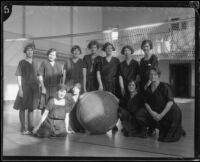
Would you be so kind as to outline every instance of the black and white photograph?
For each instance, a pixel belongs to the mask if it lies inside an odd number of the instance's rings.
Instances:
[[[1,6],[3,16],[1,21],[2,31],[2,46],[1,50],[2,62],[2,121],[2,157],[6,159],[29,159],[60,158],[67,159],[72,158],[77,159],[81,158],[110,159],[126,159],[130,160],[139,159],[196,159],[199,146],[199,135],[199,107],[196,96],[199,86],[198,75],[198,50],[197,29],[197,18],[199,5],[197,1],[171,3],[163,2],[137,2],[105,3],[96,2],[77,3],[49,1],[41,4],[32,2],[10,3],[4,2]]]

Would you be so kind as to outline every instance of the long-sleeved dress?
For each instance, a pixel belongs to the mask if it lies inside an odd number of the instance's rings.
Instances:
[[[86,82],[86,88],[88,92],[91,91],[97,90],[98,88],[97,73],[96,75],[97,70],[97,66],[99,63],[100,58],[98,55],[96,58],[92,59],[92,55],[91,54],[89,55],[85,55],[83,59],[83,68],[86,68],[86,73],[87,71],[86,77],[87,81]]]
[[[45,109],[49,111],[48,115],[44,122],[41,125],[38,131],[37,130],[36,136],[41,137],[62,137],[67,135],[65,121],[66,113],[69,113],[73,108],[75,102],[70,94],[67,94],[66,98],[65,105],[56,105],[54,101],[54,98],[49,99],[49,100],[45,108]]]
[[[39,103],[39,86],[37,78],[37,64],[35,60],[32,61],[32,64],[25,60],[21,60],[18,65],[16,72],[16,76],[21,76],[21,82],[22,86],[23,96],[22,98],[17,95],[15,102],[13,107],[16,109],[24,110],[26,109],[33,110],[37,108]]]
[[[158,66],[158,60],[157,56],[153,54],[153,56],[152,54],[149,60],[145,60],[144,57],[141,59],[140,64],[140,78],[141,76],[140,87],[142,93],[144,91],[144,87],[147,82],[148,82],[149,78],[149,73],[151,68],[153,67],[157,68]]]
[[[150,105],[151,109],[156,112],[159,113],[161,113],[164,109],[166,105],[170,100],[171,102],[172,100],[173,104],[170,109],[165,115],[158,123],[159,133],[159,140],[162,141],[167,142],[171,142],[178,141],[182,135],[186,134],[185,133],[182,127],[182,116],[181,111],[177,104],[174,101],[171,89],[169,85],[169,84],[162,82],[161,81],[157,88],[153,93],[150,86],[148,87],[145,93],[145,102]],[[150,120],[154,120],[151,118],[142,118],[144,119],[140,121],[149,126]]]

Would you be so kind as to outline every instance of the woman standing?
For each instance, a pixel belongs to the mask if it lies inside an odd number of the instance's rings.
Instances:
[[[158,122],[159,136],[158,140],[164,142],[173,142],[177,141],[182,137],[180,136],[185,135],[185,131],[182,128],[182,124],[181,126],[182,120],[182,116],[181,111],[177,104],[174,101],[172,93],[170,86],[166,83],[162,82],[161,83],[159,79],[160,77],[160,72],[158,68],[151,68],[150,71],[150,78],[151,84],[147,89],[145,93],[145,105],[146,109],[148,112],[148,117],[145,119],[141,121],[141,123],[145,123],[147,126],[149,123]]]
[[[63,75],[63,85],[64,83],[67,87],[69,89],[73,88],[75,84],[79,83],[81,86],[82,88],[83,86],[83,75],[82,71],[83,65],[83,61],[80,57],[81,53],[82,53],[81,48],[77,45],[76,45],[71,48],[71,50],[72,58],[64,64]]]
[[[91,53],[92,54],[86,55],[84,56],[83,61],[83,88],[84,92],[97,90],[98,88],[97,76],[96,71],[97,65],[99,61],[99,57],[97,57],[97,50],[99,49],[99,45],[97,41],[94,40],[89,43],[87,48],[90,49]]]
[[[33,110],[34,110],[38,107],[39,101],[39,86],[37,78],[37,69],[36,71],[37,65],[34,59],[33,58],[34,47],[32,44],[28,44],[24,49],[24,53],[26,54],[26,58],[20,61],[17,68],[16,73],[19,89],[18,95],[15,101],[14,106],[15,109],[19,109],[19,116],[21,124],[21,130],[22,134],[28,134],[32,131],[33,127]],[[25,110],[27,110],[28,108],[28,117],[27,115],[28,121],[28,130],[26,129],[25,122],[25,118],[26,118],[25,114]],[[18,101],[18,98],[20,101],[20,97],[22,102],[21,105],[17,105]]]
[[[121,53],[123,55],[125,55],[125,59],[124,61],[120,63],[120,71],[119,80],[121,92],[122,96],[123,96],[128,93],[128,83],[132,80],[136,80],[137,84],[139,82],[140,78],[140,70],[138,62],[132,58],[132,56],[134,52],[133,48],[131,46],[127,45],[122,48]]]
[[[151,81],[149,79],[149,74],[150,68],[155,67],[153,68],[157,68],[158,66],[158,59],[156,55],[150,53],[150,52],[153,48],[153,45],[151,40],[144,40],[141,45],[141,48],[144,52],[145,56],[141,59],[140,64],[140,70],[141,82],[140,86],[141,84],[141,92],[145,92],[143,91],[147,89],[146,88],[151,84]]]
[[[73,97],[71,94],[67,94],[67,91],[65,85],[62,85],[62,84],[57,87],[57,92],[55,97],[50,98],[45,108],[45,110],[38,125],[34,128],[33,133],[34,134],[39,137],[64,137],[69,133],[73,133],[68,130],[69,117],[69,113],[72,109],[79,96],[80,90],[79,88],[75,86],[73,89]]]
[[[61,83],[62,73],[62,69],[60,64],[56,62],[56,50],[52,48],[47,51],[48,60],[43,61],[39,69],[38,76],[39,82],[40,80],[41,88],[41,92],[44,96],[45,94],[45,103],[41,103],[40,107],[43,109],[49,97],[53,97],[56,93],[57,89],[57,86]]]
[[[83,65],[83,61],[84,60],[80,59],[81,49],[78,45],[76,45],[71,48],[72,58],[65,63],[63,73],[63,85],[64,83],[67,87],[69,91],[70,90],[76,85],[79,85],[81,90],[80,94],[81,93],[83,92],[83,71],[82,73]],[[79,122],[76,116],[76,114],[77,106],[75,105],[73,109],[70,113],[69,115],[70,123],[70,127],[74,130],[72,131],[79,132],[84,132],[84,129]]]
[[[98,64],[97,73],[97,77],[99,85],[99,90],[103,90],[111,92],[114,95],[118,97],[119,97],[117,93],[117,87],[119,75],[119,65],[120,63],[118,59],[112,56],[112,52],[116,50],[115,49],[113,45],[110,43],[108,42],[104,44],[102,50],[106,53],[106,57],[102,57],[100,63]],[[112,130],[115,131],[119,130],[118,129],[116,125]]]
[[[110,43],[108,42],[104,44],[102,50],[106,53],[106,57],[102,57],[101,60],[101,61],[98,65],[97,71],[97,75],[99,86],[99,90],[103,90],[108,91],[117,96],[117,92],[116,88],[119,76],[119,64],[120,64],[119,60],[115,57],[112,56],[113,51],[115,51],[115,49],[113,45]]]

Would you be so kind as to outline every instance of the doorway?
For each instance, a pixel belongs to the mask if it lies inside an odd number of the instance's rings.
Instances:
[[[170,84],[172,88],[174,96],[174,97],[178,97],[187,98],[191,97],[190,90],[191,92],[191,64],[189,63],[177,63],[175,64],[170,64]]]

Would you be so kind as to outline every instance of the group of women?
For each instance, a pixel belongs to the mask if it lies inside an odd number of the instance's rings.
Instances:
[[[78,98],[79,94],[92,91],[99,90],[109,91],[118,98],[120,107],[118,114],[122,124],[124,136],[135,136],[145,138],[149,136],[155,135],[156,127],[159,131],[159,141],[168,142],[178,141],[185,133],[181,125],[181,111],[174,101],[170,86],[166,83],[160,82],[160,72],[158,66],[158,60],[155,54],[151,54],[151,50],[154,46],[150,40],[144,40],[141,45],[141,48],[144,52],[144,56],[139,63],[133,59],[134,50],[131,46],[127,45],[122,48],[121,54],[125,56],[125,60],[121,63],[118,58],[113,56],[114,46],[108,42],[103,45],[102,49],[107,56],[102,57],[97,54],[99,48],[99,44],[95,39],[88,44],[90,55],[85,55],[83,59],[79,58],[82,52],[80,47],[76,45],[71,48],[72,58],[66,61],[63,68],[56,60],[56,49],[50,49],[47,53],[48,59],[42,62],[38,71],[34,60],[32,59],[34,49],[32,45],[27,45],[24,50],[26,58],[20,61],[16,72],[19,88],[18,98],[21,97],[22,103],[19,111],[21,126],[21,131],[24,135],[30,132],[40,137],[53,136],[64,136],[71,131],[68,130],[68,122],[64,122],[66,118],[73,109],[74,105]],[[42,108],[42,119],[34,129],[33,124],[33,110],[39,107]],[[25,110],[28,109],[28,130],[25,126]],[[111,130],[118,131],[117,125]],[[17,98],[14,107],[18,106]]]

